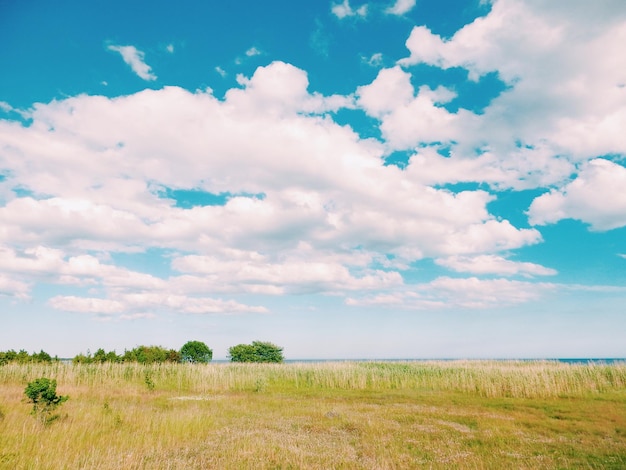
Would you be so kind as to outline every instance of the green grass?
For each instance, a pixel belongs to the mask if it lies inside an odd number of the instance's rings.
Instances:
[[[473,469],[540,468],[626,469],[626,365],[571,365],[547,362],[456,362],[420,363],[345,363],[268,365],[256,364],[165,365],[143,366],[135,364],[74,365],[10,364],[0,367],[0,468],[5,469],[275,469],[279,468],[346,469],[463,468]],[[33,418],[23,392],[27,383],[40,376],[58,380],[58,393],[71,396],[57,411],[61,416],[47,426]]]

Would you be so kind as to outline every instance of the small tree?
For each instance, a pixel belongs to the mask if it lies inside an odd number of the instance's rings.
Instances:
[[[32,414],[39,417],[44,424],[48,424],[59,416],[51,413],[60,405],[70,398],[67,396],[57,396],[56,391],[57,381],[44,378],[39,378],[29,382],[24,392],[28,399],[33,405]]]
[[[229,355],[232,362],[278,363],[280,363],[284,360],[282,352],[283,348],[269,342],[254,341],[252,344],[240,344],[229,348]]]
[[[204,343],[200,341],[188,341],[180,350],[181,362],[202,363],[208,363],[212,358],[212,350]]]

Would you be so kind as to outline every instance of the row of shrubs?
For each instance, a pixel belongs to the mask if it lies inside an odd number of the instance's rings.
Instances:
[[[213,351],[204,343],[200,341],[189,341],[182,346],[180,350],[169,349],[159,346],[138,346],[119,355],[114,351],[107,352],[101,348],[94,353],[79,354],[72,359],[73,364],[113,363],[134,362],[143,364],[166,363],[181,363],[185,362],[198,363],[209,363],[212,359]],[[274,362],[279,363],[283,361],[282,348],[270,342],[255,341],[250,344],[240,344],[229,348],[229,357],[232,362]],[[38,353],[28,354],[24,349],[17,352],[10,350],[5,352],[0,352],[0,365],[12,362],[22,363],[37,362],[47,362],[60,361],[58,357],[52,357],[42,350]]]
[[[58,357],[51,357],[49,354],[42,350],[38,353],[32,352],[34,353],[30,354],[25,350],[21,350],[17,352],[14,350],[10,350],[6,351],[0,351],[0,365],[5,364],[10,362],[23,363],[31,363],[35,362],[37,363],[59,361]]]

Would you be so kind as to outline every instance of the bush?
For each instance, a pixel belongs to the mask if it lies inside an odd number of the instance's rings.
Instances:
[[[122,362],[122,357],[117,355],[114,351],[106,352],[103,348],[100,348],[92,355],[88,352],[87,356],[81,353],[77,355],[72,359],[73,363],[78,364],[82,363],[86,364],[99,363],[106,363],[104,362],[117,363]]]
[[[126,351],[122,357],[122,362],[137,362],[143,364],[147,364],[169,362],[180,362],[180,356],[178,351],[174,350],[168,350],[160,346],[139,346],[129,351]]]
[[[202,363],[208,363],[212,358],[212,350],[204,343],[200,341],[189,341],[180,349],[181,362]]]
[[[244,362],[267,363],[280,363],[284,360],[282,352],[283,348],[282,348],[273,344],[274,343],[255,341],[251,344],[240,344],[229,348],[229,356],[232,362]]]
[[[23,349],[18,352],[11,350],[4,352],[0,352],[0,365],[5,364],[11,362],[16,362],[22,364],[34,362],[39,363],[43,362],[50,363],[54,361],[58,361],[57,357],[53,358],[47,353],[41,349],[39,353],[34,353],[31,355],[27,354],[29,353]]]
[[[52,415],[52,412],[60,405],[70,398],[67,396],[57,396],[56,391],[57,381],[44,378],[39,378],[29,382],[24,392],[28,399],[33,405],[32,414],[38,416],[41,421],[47,424],[57,418],[57,415]]]

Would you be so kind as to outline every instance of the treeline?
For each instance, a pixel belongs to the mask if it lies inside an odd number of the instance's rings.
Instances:
[[[43,362],[50,363],[54,361],[59,361],[59,357],[54,357],[42,350],[38,353],[33,352],[31,355],[23,349],[17,352],[14,350],[0,351],[0,365],[11,362],[22,363],[41,363]]]
[[[160,346],[145,346],[141,345],[131,350],[125,350],[123,354],[119,355],[114,351],[106,352],[103,348],[98,349],[95,353],[79,354],[72,359],[72,362],[76,364],[82,363],[86,364],[107,362],[112,363],[135,362],[143,364],[147,364],[171,362],[173,363],[182,362],[182,357],[179,351],[172,349],[167,349]]]
[[[178,350],[165,348],[161,346],[147,346],[141,345],[129,350],[125,350],[123,354],[118,354],[114,351],[106,351],[100,347],[93,355],[89,350],[86,354],[81,353],[71,359],[74,364],[127,363],[153,364],[158,363],[207,363],[211,361],[213,352],[206,344],[200,341],[189,341]],[[240,344],[229,348],[229,357],[232,362],[273,362],[278,363],[283,362],[283,348],[269,342],[255,341],[251,344]],[[0,365],[12,362],[22,363],[35,362],[48,362],[59,361],[58,357],[53,358],[43,350],[38,353],[29,354],[23,350],[17,352],[10,350],[5,352],[0,352]]]

